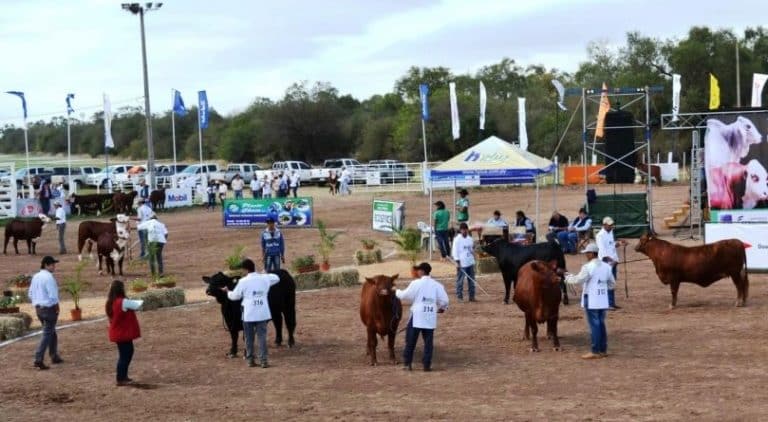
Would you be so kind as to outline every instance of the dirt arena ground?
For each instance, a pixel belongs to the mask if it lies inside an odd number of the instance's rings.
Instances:
[[[0,348],[0,420],[145,420],[192,421],[261,419],[274,420],[675,420],[762,420],[768,409],[764,389],[768,367],[765,323],[768,307],[766,275],[752,273],[748,307],[735,309],[736,290],[730,280],[723,280],[706,289],[684,284],[677,310],[668,310],[670,291],[659,282],[648,260],[628,264],[629,299],[624,298],[624,268],[619,272],[618,299],[624,309],[608,314],[609,358],[584,362],[578,357],[588,349],[587,328],[578,304],[561,308],[560,332],[563,351],[553,352],[547,339],[541,339],[542,352],[529,353],[529,343],[522,340],[523,318],[516,306],[502,305],[503,286],[499,274],[477,279],[490,295],[479,294],[477,304],[453,303],[438,323],[433,373],[405,372],[385,361],[375,368],[367,365],[364,330],[358,316],[359,288],[340,288],[298,293],[298,323],[296,348],[270,348],[271,369],[248,368],[242,359],[225,359],[229,338],[223,329],[218,306],[201,293],[201,276],[218,271],[235,244],[245,244],[250,255],[258,256],[257,230],[223,230],[220,214],[196,210],[162,215],[171,232],[166,250],[167,273],[175,274],[197,304],[138,314],[144,336],[138,340],[130,374],[143,388],[114,387],[115,346],[106,339],[106,322],[100,320],[59,331],[60,351],[66,362],[42,373],[31,368],[37,336]],[[357,193],[349,198],[329,198],[324,191],[308,189],[314,195],[317,213],[334,230],[344,231],[331,263],[336,267],[349,265],[362,237],[378,238],[386,255],[394,249],[384,235],[370,231],[371,195]],[[519,208],[535,216],[534,190],[520,188],[471,192],[473,219],[486,219],[496,207],[509,217]],[[687,196],[685,185],[656,188],[654,209],[658,226]],[[86,295],[86,318],[100,317],[109,277],[99,277],[90,265],[85,272],[93,285]],[[289,259],[301,254],[315,253],[316,229],[285,230]],[[1,256],[0,280],[38,268],[40,256]],[[427,200],[418,194],[378,194],[383,198],[406,200],[409,225],[426,215]],[[557,205],[571,218],[583,200],[583,188],[560,188]],[[46,232],[37,250],[42,254],[56,251],[54,230]],[[404,272],[403,263],[393,262],[360,272]],[[551,193],[542,193],[541,234],[552,204]],[[76,254],[63,255],[59,278],[72,272]],[[126,280],[147,274],[145,265],[127,266]],[[577,272],[584,259],[579,256],[567,256],[569,270]],[[67,230],[70,253],[74,250],[77,221]],[[437,271],[451,293],[450,267]],[[71,303],[63,302],[62,314],[66,320]],[[396,353],[402,353],[403,335],[396,341]],[[663,237],[672,239],[672,231],[660,229]],[[628,259],[642,258],[629,248]],[[448,194],[434,199],[451,200]]]

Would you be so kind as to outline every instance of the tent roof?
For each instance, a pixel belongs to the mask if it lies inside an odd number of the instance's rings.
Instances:
[[[552,170],[554,165],[552,161],[522,149],[495,136],[491,136],[484,140],[451,158],[432,170],[439,172],[444,171],[472,171],[513,169],[537,170],[541,172],[548,172]]]

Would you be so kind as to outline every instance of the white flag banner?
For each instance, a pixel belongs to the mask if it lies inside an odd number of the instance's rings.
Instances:
[[[680,110],[680,104],[681,82],[681,74],[672,74],[673,82],[672,89],[673,93],[672,104],[672,122],[678,121],[679,119],[678,115]]]
[[[528,140],[526,126],[526,118],[525,105],[526,99],[523,97],[518,97],[518,103],[519,125],[519,138],[520,148],[527,151],[528,145]]]
[[[564,104],[565,89],[563,85],[559,80],[553,79],[552,82],[558,94],[558,101],[557,103],[561,110],[566,111],[567,109]]]
[[[450,101],[451,109],[452,131],[454,141],[460,137],[460,127],[458,107],[456,93],[456,87],[454,82],[449,82]]]
[[[487,101],[486,88],[481,80],[479,83],[479,100],[480,104],[479,127],[480,130],[484,130],[485,122],[485,116]]]
[[[762,92],[768,78],[768,74],[755,73],[753,76],[753,85],[751,107],[762,107]]]
[[[105,147],[110,148],[114,148],[114,142],[111,133],[111,122],[112,118],[111,105],[109,98],[106,93],[103,95],[104,117],[105,139]]]

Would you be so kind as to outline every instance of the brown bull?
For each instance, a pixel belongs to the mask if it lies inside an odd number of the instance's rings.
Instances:
[[[376,353],[377,340],[376,336],[388,336],[388,345],[390,360],[395,364],[394,342],[399,323],[402,317],[402,309],[400,301],[393,292],[394,282],[398,275],[391,276],[378,275],[371,278],[366,277],[366,281],[363,285],[361,296],[360,317],[367,330],[367,354],[370,358],[370,362],[372,366],[377,364]]]
[[[670,308],[674,308],[677,303],[677,297],[680,283],[685,282],[693,283],[702,287],[706,287],[723,278],[730,276],[737,289],[737,297],[736,306],[744,306],[747,300],[749,284],[746,263],[745,245],[739,239],[729,239],[699,246],[689,247],[673,244],[658,238],[650,234],[643,234],[635,250],[646,255],[652,260],[659,278],[662,283],[670,286],[672,297]]]
[[[547,337],[553,339],[553,346],[555,351],[560,351],[560,344],[557,332],[557,326],[559,315],[559,306],[561,299],[560,278],[551,265],[543,261],[530,261],[520,268],[516,286],[514,290],[513,300],[525,314],[525,339],[532,339],[531,352],[539,352],[537,337],[539,323],[547,322]]]

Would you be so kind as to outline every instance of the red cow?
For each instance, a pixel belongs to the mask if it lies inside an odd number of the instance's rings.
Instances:
[[[641,238],[635,250],[646,255],[652,260],[659,278],[662,283],[670,286],[672,296],[671,309],[676,306],[679,287],[681,282],[688,282],[696,284],[702,287],[706,287],[727,276],[731,277],[737,289],[737,297],[736,306],[744,306],[747,300],[749,283],[746,265],[746,255],[744,243],[737,239],[728,239],[700,246],[688,247],[673,244],[646,233]]]
[[[165,210],[165,205],[166,195],[165,188],[161,188],[163,189],[154,190],[150,193],[149,198],[153,211]]]
[[[513,300],[525,315],[525,339],[531,338],[530,332],[532,332],[532,339],[531,352],[539,352],[537,337],[538,329],[537,323],[547,323],[547,338],[553,338],[554,350],[559,352],[560,346],[557,330],[557,326],[559,315],[559,306],[561,299],[560,278],[555,271],[554,266],[542,261],[530,261],[520,268],[516,285],[514,291]]]
[[[388,336],[388,346],[391,363],[396,363],[394,351],[394,342],[399,323],[402,317],[402,309],[400,301],[393,292],[394,282],[398,275],[391,276],[379,275],[367,279],[362,288],[360,311],[361,319],[367,330],[367,354],[370,358],[371,366],[377,365],[376,352],[377,340],[376,336]]]
[[[130,214],[131,209],[133,208],[133,204],[134,200],[138,193],[139,192],[135,190],[129,193],[118,192],[114,193],[112,198],[113,204],[113,208],[116,213],[121,213]]]

